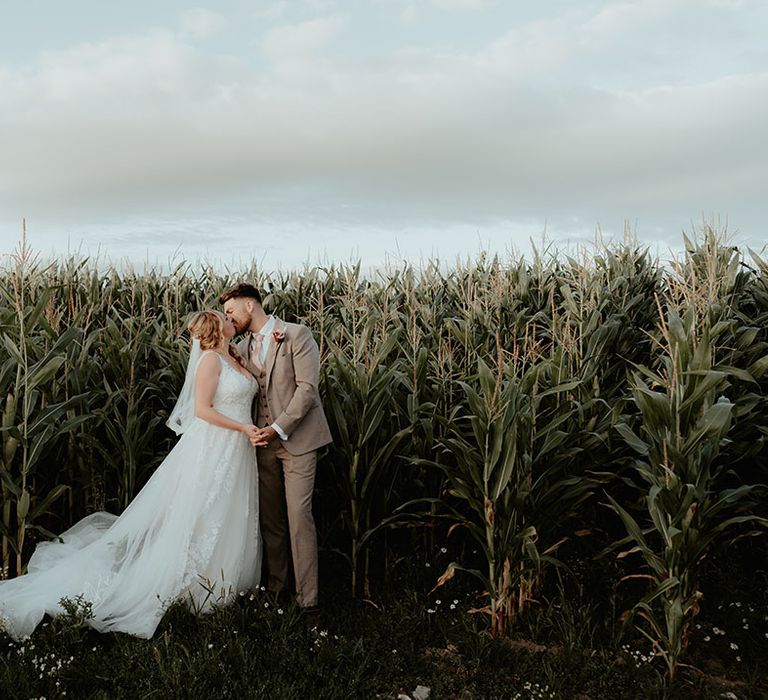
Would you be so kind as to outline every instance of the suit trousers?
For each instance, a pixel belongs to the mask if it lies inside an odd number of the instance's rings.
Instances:
[[[316,528],[312,512],[312,504],[317,456],[316,450],[299,456],[290,454],[276,437],[266,448],[257,448],[259,483],[260,526],[263,540],[267,579],[266,586],[269,591],[283,591],[288,583],[288,558],[289,542],[293,563],[297,602],[300,607],[310,607],[318,605],[318,558]]]

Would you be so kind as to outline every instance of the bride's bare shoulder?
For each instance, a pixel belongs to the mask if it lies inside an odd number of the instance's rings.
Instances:
[[[211,350],[203,352],[197,366],[197,373],[198,375],[202,374],[209,375],[219,374],[221,369],[221,361],[218,353],[214,351]]]

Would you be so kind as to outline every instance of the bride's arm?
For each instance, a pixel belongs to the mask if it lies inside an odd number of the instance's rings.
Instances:
[[[221,370],[221,361],[211,353],[201,359],[196,371],[195,386],[195,415],[200,418],[214,425],[245,433],[249,437],[254,437],[258,429],[253,425],[236,421],[224,415],[213,408],[213,402],[217,387]]]

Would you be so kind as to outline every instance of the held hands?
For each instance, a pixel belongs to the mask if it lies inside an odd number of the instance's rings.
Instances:
[[[258,428],[254,425],[250,425],[244,424],[242,430],[242,432],[247,436],[254,447],[266,447],[272,439],[274,439],[277,435],[276,431],[272,427]]]
[[[254,447],[267,447],[268,442],[261,436],[262,430],[253,425],[244,424],[241,431],[247,436]]]
[[[276,431],[270,426],[259,429],[257,427],[255,435],[251,436],[250,437],[251,442],[254,447],[266,447],[277,435]]]

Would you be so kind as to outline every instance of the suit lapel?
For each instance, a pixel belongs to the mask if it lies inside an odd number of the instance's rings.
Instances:
[[[275,316],[275,323],[273,329],[273,336],[270,341],[269,349],[265,360],[266,386],[269,386],[270,377],[275,363],[277,353],[280,343],[277,342],[274,337],[274,333],[279,332],[285,335],[285,322]]]

